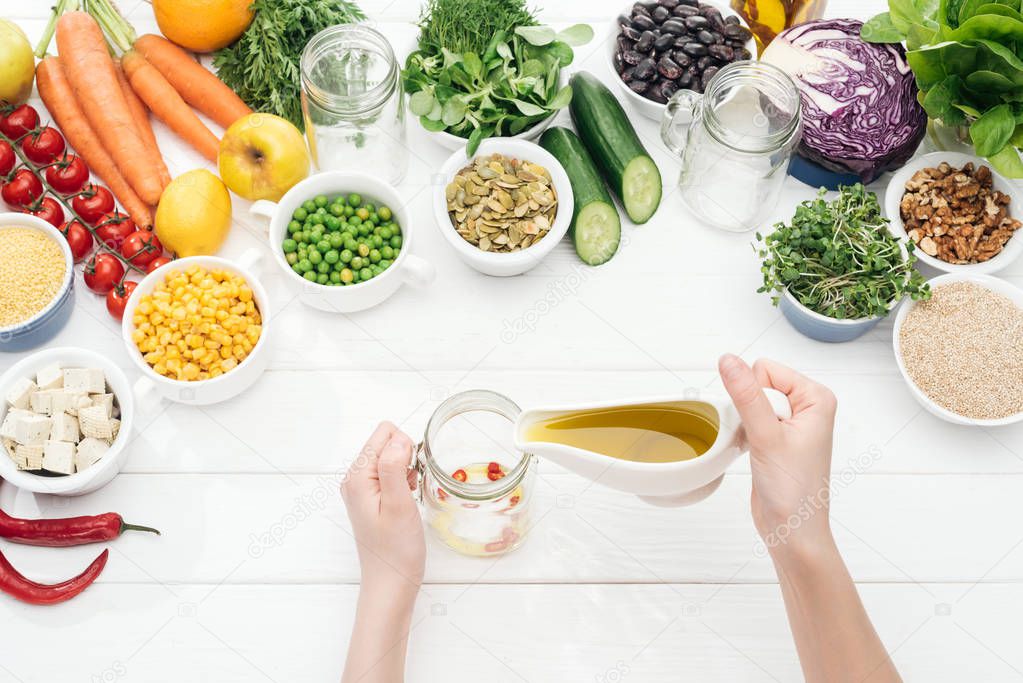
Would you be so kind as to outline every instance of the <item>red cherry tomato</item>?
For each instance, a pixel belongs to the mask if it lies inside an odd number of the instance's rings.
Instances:
[[[0,117],[0,131],[9,138],[16,140],[27,133],[36,129],[39,125],[40,121],[39,116],[35,109],[27,105],[22,105],[12,110],[6,117]]]
[[[17,157],[11,145],[5,140],[0,140],[0,177],[6,177],[14,167],[17,162]]]
[[[121,254],[135,266],[144,267],[163,253],[163,247],[155,233],[149,230],[138,230],[129,235],[125,240],[121,249]]]
[[[113,289],[121,280],[124,275],[124,268],[120,260],[111,254],[105,252],[96,255],[89,260],[84,270],[84,280],[87,287],[97,294],[105,294]]]
[[[81,193],[72,200],[72,206],[76,213],[90,226],[94,226],[108,213],[114,211],[115,207],[114,199],[111,192],[104,187],[93,184],[89,184]]]
[[[169,258],[164,256],[160,256],[150,261],[146,268],[146,274],[151,273],[160,267],[172,261],[173,260]]]
[[[46,165],[60,158],[66,148],[64,139],[54,127],[46,126],[37,132],[33,132],[22,141],[22,148],[26,156],[32,161],[40,165]]]
[[[4,184],[0,194],[5,202],[13,208],[22,209],[31,205],[43,194],[43,188],[39,178],[27,169],[22,168],[16,171],[11,180]]]
[[[47,196],[37,203],[32,205],[24,211],[29,214],[45,220],[58,229],[64,222],[64,212],[63,208],[54,198]]]
[[[63,224],[59,229],[68,241],[74,260],[77,263],[90,253],[94,244],[94,240],[91,232],[76,219],[74,219]]]
[[[126,281],[121,284],[113,287],[106,295],[106,306],[109,313],[117,320],[122,320],[128,299],[138,284],[134,281]]]
[[[104,215],[99,222],[95,224],[97,239],[111,249],[119,251],[127,238],[137,230],[136,225],[127,215],[115,210]]]
[[[75,154],[66,155],[55,165],[49,167],[46,171],[46,179],[50,186],[57,192],[63,195],[70,195],[79,192],[89,180],[90,172],[84,161]]]

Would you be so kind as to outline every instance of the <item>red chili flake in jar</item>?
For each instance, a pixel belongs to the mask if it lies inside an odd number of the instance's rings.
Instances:
[[[437,492],[437,496],[439,500],[443,501],[448,499],[448,494],[442,489],[438,487]]]
[[[500,464],[496,462],[490,462],[488,465],[488,472],[492,472],[494,473],[503,471]]]
[[[502,551],[506,549],[508,545],[508,541],[498,541],[485,544],[484,548],[485,552],[492,553],[498,552]]]
[[[487,476],[490,481],[496,481],[506,476],[504,472],[499,471],[495,472],[493,471],[488,471]]]
[[[509,500],[509,507],[513,507],[519,503],[520,501],[520,496],[516,495],[513,495]]]
[[[460,482],[467,482],[467,472],[463,469],[458,469],[451,475],[454,479]]]
[[[473,503],[462,503],[462,507],[469,509],[476,509],[480,507],[479,504]]]

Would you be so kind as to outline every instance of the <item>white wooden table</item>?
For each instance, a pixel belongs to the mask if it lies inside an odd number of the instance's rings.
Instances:
[[[166,403],[142,415],[128,466],[106,489],[78,499],[54,498],[0,488],[0,504],[12,514],[59,516],[113,511],[163,530],[163,536],[129,535],[110,545],[111,559],[98,584],[71,603],[37,609],[0,596],[0,681],[333,681],[340,675],[358,588],[356,550],[336,487],[337,475],[378,420],[389,417],[418,439],[433,408],[447,395],[469,388],[492,388],[525,404],[713,387],[715,358],[725,350],[787,362],[832,386],[840,398],[832,525],[875,624],[907,681],[1008,681],[1023,678],[1023,617],[1023,429],[983,430],[952,427],[923,412],[904,387],[893,360],[890,323],[853,343],[835,346],[813,343],[792,330],[762,294],[750,235],[730,235],[701,226],[687,214],[674,190],[679,164],[660,146],[654,123],[636,117],[637,127],[661,168],[667,186],[661,210],[646,227],[624,227],[628,243],[610,264],[594,270],[580,264],[567,243],[526,277],[494,280],[466,268],[429,224],[414,250],[437,265],[439,277],[427,290],[405,289],[377,309],[351,316],[322,314],[304,306],[275,272],[263,278],[275,304],[272,366],[254,388],[228,403],[200,409]],[[466,560],[430,543],[426,583],[417,605],[408,666],[410,681],[795,681],[801,678],[773,568],[757,551],[749,512],[749,464],[740,460],[715,496],[690,509],[656,509],[543,464],[536,505],[537,524],[524,548],[500,560]],[[72,321],[53,343],[103,351],[134,376],[116,326],[98,299],[82,289]],[[598,41],[579,49],[576,65],[609,77],[601,46],[620,7],[614,0],[551,0],[542,16],[549,22],[594,21]],[[99,548],[43,549],[0,543],[13,564],[38,581],[61,581],[83,569]],[[409,121],[412,166],[402,189],[417,220],[431,224],[432,172],[447,155]],[[399,49],[413,43],[419,0],[367,0],[362,4]],[[236,224],[223,253],[231,258],[265,243],[259,222],[236,200]],[[14,19],[35,39],[42,31],[49,2],[0,0],[0,16]],[[157,133],[173,174],[207,165],[160,125]],[[866,17],[881,9],[882,1],[834,0],[829,15]],[[786,219],[813,190],[789,180],[775,218]],[[140,34],[156,29],[148,3],[120,0]],[[511,339],[505,329],[521,318],[529,330]],[[1023,285],[1023,262],[1003,274]],[[1,371],[21,356],[2,355]]]

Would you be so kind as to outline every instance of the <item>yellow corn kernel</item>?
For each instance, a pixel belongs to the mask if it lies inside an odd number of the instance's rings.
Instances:
[[[236,367],[238,363],[234,358],[229,358],[221,361],[221,367],[225,373],[226,372]]]

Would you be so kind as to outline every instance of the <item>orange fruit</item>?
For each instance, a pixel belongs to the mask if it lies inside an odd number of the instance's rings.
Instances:
[[[225,47],[238,39],[251,23],[254,15],[249,9],[252,0],[152,0],[153,9],[159,28],[165,37],[182,47],[195,52],[210,52]]]

